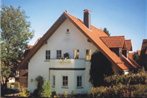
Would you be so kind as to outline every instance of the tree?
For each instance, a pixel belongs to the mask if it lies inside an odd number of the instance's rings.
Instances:
[[[49,98],[51,95],[50,82],[49,81],[45,81],[42,89],[41,96],[47,98]]]
[[[106,29],[108,28],[104,28],[103,30],[109,37],[110,35],[110,34],[108,30]]]
[[[15,8],[11,6],[9,7],[2,7],[1,12],[1,39],[0,40],[1,44],[1,60],[2,72],[3,77],[7,78],[7,77],[11,75],[11,76],[15,76],[15,71],[19,64],[19,63],[22,59],[23,54],[25,50],[30,39],[32,38],[33,34],[32,30],[30,30],[30,24],[27,20],[27,16],[26,16],[24,11],[19,8]],[[4,70],[8,71],[10,69],[11,72],[9,73],[5,72]]]
[[[98,51],[94,53],[93,54],[91,58],[91,62],[90,75],[90,81],[94,87],[100,86],[103,85],[104,81],[104,77],[107,76],[114,74],[113,73],[111,63],[101,52]]]

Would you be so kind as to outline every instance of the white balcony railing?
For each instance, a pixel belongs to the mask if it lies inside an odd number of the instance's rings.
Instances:
[[[51,59],[46,63],[50,63],[48,64],[51,65],[53,67],[80,67],[78,68],[82,67],[85,67],[86,64],[90,62],[84,59]]]

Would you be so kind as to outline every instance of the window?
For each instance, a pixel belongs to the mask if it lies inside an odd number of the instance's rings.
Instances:
[[[62,56],[62,51],[61,50],[57,50],[57,59],[60,59]]]
[[[67,29],[67,32],[69,32],[69,29]]]
[[[55,76],[53,74],[53,85],[51,86],[55,87]]]
[[[66,32],[66,34],[70,34],[69,29],[67,29]]]
[[[79,50],[77,49],[75,50],[74,51],[74,59],[79,59]]]
[[[46,60],[49,60],[50,58],[50,50],[46,50]]]
[[[82,87],[82,76],[77,76],[77,87]]]
[[[90,60],[91,58],[91,50],[90,49],[86,49],[86,60]]]
[[[64,88],[66,86],[68,86],[68,76],[63,76],[63,84]]]

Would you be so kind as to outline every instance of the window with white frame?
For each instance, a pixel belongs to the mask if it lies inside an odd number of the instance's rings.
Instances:
[[[82,87],[82,76],[77,76],[77,87]]]
[[[55,87],[55,75],[53,75],[53,82],[52,87]]]
[[[57,50],[57,59],[61,59],[62,55],[62,51],[61,50]]]
[[[79,59],[79,51],[80,50],[76,49],[74,51],[74,59]]]
[[[90,49],[86,49],[86,60],[90,60],[91,58],[91,50]]]
[[[68,85],[68,76],[63,76],[63,87],[67,87]]]
[[[46,60],[49,60],[50,58],[50,50],[46,50]]]

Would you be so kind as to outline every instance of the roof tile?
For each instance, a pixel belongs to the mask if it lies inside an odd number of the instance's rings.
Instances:
[[[124,44],[124,40],[125,40],[124,36],[110,36],[108,37],[101,37],[101,40],[108,46],[106,47],[113,48],[123,48]]]

